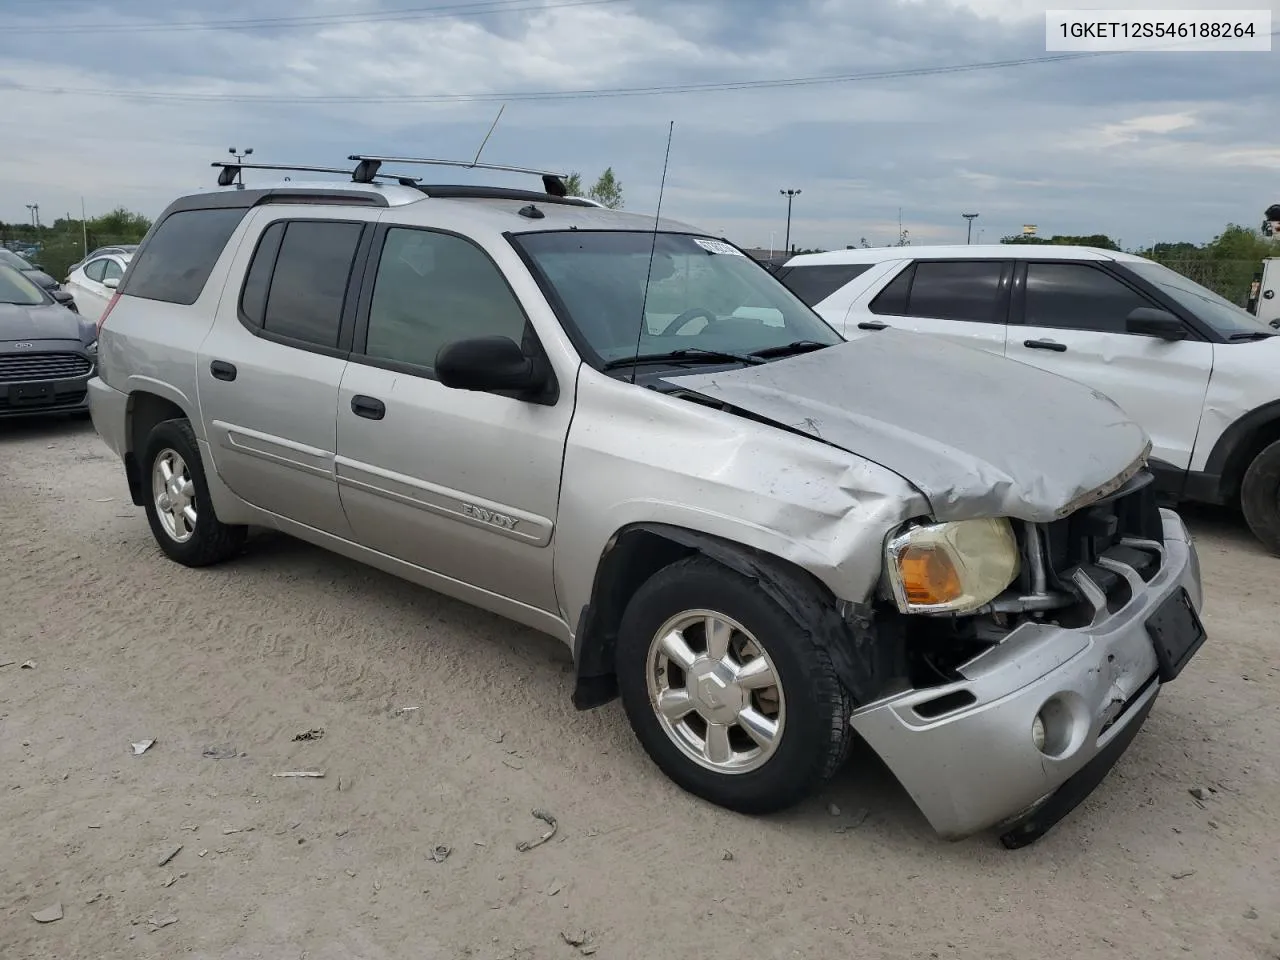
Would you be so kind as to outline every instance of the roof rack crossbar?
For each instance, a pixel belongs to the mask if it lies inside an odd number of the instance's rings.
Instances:
[[[218,186],[229,186],[234,182],[238,172],[245,169],[319,173],[331,173],[353,176],[353,172],[348,168],[293,164],[244,163],[229,161],[216,161],[210,165],[220,169],[218,177]],[[386,174],[376,173],[375,177],[395,181],[402,185],[413,186],[421,182],[422,178],[396,174]]]
[[[383,163],[417,164],[525,174],[539,176],[542,180],[545,192],[552,196],[561,197],[567,196],[567,190],[565,186],[566,174],[524,167],[472,161],[363,155],[349,155],[350,160],[357,161],[357,166],[351,177],[357,182],[369,182],[376,176]]]

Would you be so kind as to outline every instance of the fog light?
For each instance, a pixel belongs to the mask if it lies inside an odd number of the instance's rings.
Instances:
[[[1046,741],[1046,732],[1044,722],[1040,714],[1037,714],[1033,721],[1031,734],[1033,743],[1038,752],[1044,753]]]

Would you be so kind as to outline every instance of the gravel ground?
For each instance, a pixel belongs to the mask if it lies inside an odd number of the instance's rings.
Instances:
[[[685,796],[658,773],[634,742],[618,703],[587,714],[573,711],[568,651],[548,638],[281,536],[257,536],[242,559],[204,572],[185,569],[162,558],[115,462],[84,420],[0,425],[0,665],[0,720],[0,958],[24,958],[552,958],[580,956],[992,958],[1280,958],[1280,652],[1276,641],[1278,559],[1264,555],[1234,518],[1199,511],[1191,516],[1203,559],[1210,642],[1159,702],[1145,730],[1099,790],[1039,844],[1011,854],[991,836],[941,843],[876,759],[858,754],[823,795],[785,815],[751,820]],[[547,830],[531,810],[550,811],[560,824],[551,842],[523,853],[516,847]],[[64,916],[46,924],[31,916],[58,902]],[[323,779],[275,778],[275,772],[323,770]],[[130,743],[156,740],[137,757]]]

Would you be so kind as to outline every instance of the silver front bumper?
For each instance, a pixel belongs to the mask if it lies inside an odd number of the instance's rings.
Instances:
[[[1162,510],[1165,558],[1159,572],[1119,610],[1077,630],[1029,622],[1011,632],[1005,641],[961,667],[962,680],[946,686],[894,695],[860,708],[851,719],[852,726],[883,759],[941,837],[956,839],[1011,819],[1045,798],[1088,763],[1133,720],[1159,691],[1157,656],[1145,624],[1163,601],[1181,587],[1186,589],[1197,611],[1202,604],[1199,561],[1184,524],[1174,511]],[[1038,750],[1031,739],[1034,719],[1049,703],[1055,736],[1050,756]],[[948,695],[963,707],[925,718],[916,709]]]

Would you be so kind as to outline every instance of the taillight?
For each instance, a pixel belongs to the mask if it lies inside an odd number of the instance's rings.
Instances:
[[[120,298],[120,293],[117,292],[112,296],[103,312],[99,318],[96,325],[96,334],[100,337],[103,326],[108,316]]]

